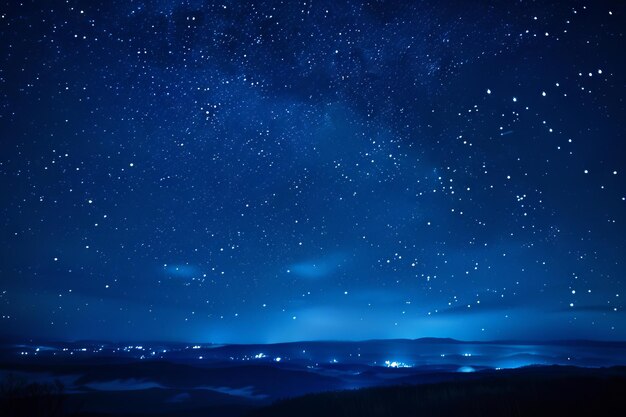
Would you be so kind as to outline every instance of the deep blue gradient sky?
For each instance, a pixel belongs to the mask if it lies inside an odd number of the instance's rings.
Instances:
[[[7,1],[0,5],[0,336],[15,338],[272,342],[291,340],[444,337],[479,340],[498,339],[626,339],[626,220],[625,49],[626,9],[623,2],[347,1],[34,1]]]

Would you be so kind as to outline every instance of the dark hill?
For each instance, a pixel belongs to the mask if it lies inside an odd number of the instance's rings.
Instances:
[[[626,415],[626,372],[624,368],[594,369],[549,367],[525,369],[500,375],[488,374],[481,378],[426,385],[409,385],[315,394],[279,402],[251,413],[249,417],[326,416],[358,417],[459,416],[493,417],[550,416],[611,416]]]

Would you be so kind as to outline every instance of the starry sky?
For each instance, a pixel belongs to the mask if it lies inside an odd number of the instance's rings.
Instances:
[[[341,1],[9,0],[0,4],[0,338],[162,340],[265,343],[296,340],[443,337],[471,340],[520,339],[626,339],[626,255],[625,4],[619,1]]]

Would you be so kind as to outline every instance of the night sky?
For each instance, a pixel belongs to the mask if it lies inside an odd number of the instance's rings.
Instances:
[[[518,339],[626,339],[626,148],[625,57],[626,6],[625,2],[439,1],[137,1],[9,0],[0,5],[0,337],[15,339],[173,340],[211,342],[274,342],[294,340],[447,337],[471,340]]]

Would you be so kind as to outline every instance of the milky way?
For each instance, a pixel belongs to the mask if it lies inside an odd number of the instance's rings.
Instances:
[[[626,337],[624,256],[626,252],[625,13],[623,2],[495,2],[490,6],[480,1],[255,1],[33,1],[0,4],[0,329],[0,336],[11,338],[272,342],[293,340],[446,337],[470,340],[579,338],[622,339]]]

